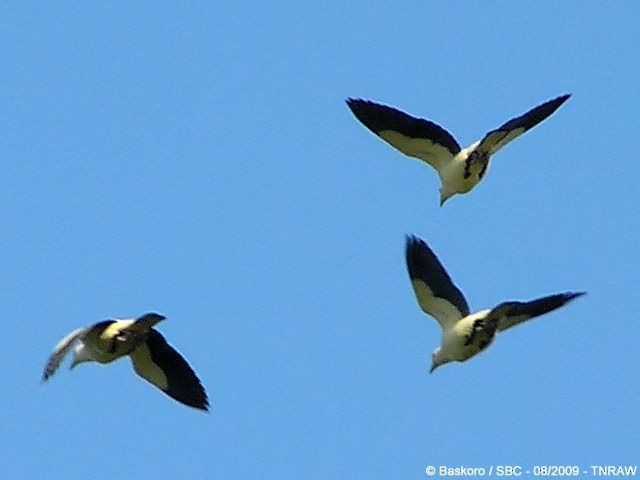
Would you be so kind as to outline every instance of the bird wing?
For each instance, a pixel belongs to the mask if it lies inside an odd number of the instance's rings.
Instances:
[[[502,303],[491,310],[487,317],[487,320],[497,322],[497,331],[503,331],[527,320],[550,312],[563,306],[569,302],[585,294],[585,292],[566,292],[552,295],[536,299],[528,302],[510,301]]]
[[[42,380],[47,381],[57,370],[60,364],[73,345],[88,329],[83,327],[75,330],[70,333],[65,337],[56,345],[45,366],[43,373]]]
[[[467,301],[462,293],[454,284],[446,271],[436,256],[424,241],[414,236],[407,236],[406,243],[406,260],[410,278],[418,302],[422,310],[436,319],[445,331],[462,318],[469,315],[469,307]]]
[[[564,102],[570,98],[571,94],[566,94],[548,101],[532,109],[520,116],[512,119],[508,121],[496,129],[487,133],[476,149],[479,153],[493,154],[510,142],[535,126],[547,118],[557,110]]]
[[[462,149],[458,143],[451,134],[437,124],[424,119],[413,117],[394,108],[369,101],[351,98],[346,101],[348,106],[359,121],[375,134],[406,155],[423,160],[439,171],[443,165],[451,160]]]
[[[169,345],[161,334],[156,329],[149,329],[145,343],[139,346],[130,354],[135,372],[148,381],[176,400],[186,405],[199,409],[208,410],[209,403],[206,392],[197,376],[182,355]]]

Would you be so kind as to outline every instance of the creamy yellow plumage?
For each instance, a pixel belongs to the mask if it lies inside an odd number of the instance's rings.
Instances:
[[[405,155],[419,159],[432,166],[437,172],[441,180],[440,201],[441,206],[453,195],[469,192],[486,174],[491,156],[507,144],[553,114],[571,95],[566,94],[546,102],[507,122],[486,134],[482,139],[462,148],[451,134],[443,128],[431,121],[409,115],[392,107],[361,99],[348,99],[346,103],[358,120],[371,131]]]
[[[168,344],[162,335],[152,327],[166,318],[156,313],[149,313],[135,319],[104,320],[89,327],[76,329],[64,338],[57,344],[46,365],[43,374],[43,381],[48,380],[56,371],[69,350],[74,347],[71,368],[81,363],[92,361],[104,364],[112,362],[124,356],[130,356],[136,373],[179,402],[198,409],[207,410],[209,405],[207,395],[198,378],[184,358]]]
[[[411,235],[406,242],[406,261],[412,286],[419,305],[424,312],[431,316],[439,323],[442,330],[441,345],[433,351],[430,373],[443,364],[455,361],[460,362],[466,361],[488,347],[494,340],[497,332],[502,331],[530,319],[550,312],[581,296],[585,292],[569,292],[551,295],[526,302],[512,301],[504,302],[493,308],[471,313],[467,301],[461,291],[457,288],[436,256],[424,241]]]

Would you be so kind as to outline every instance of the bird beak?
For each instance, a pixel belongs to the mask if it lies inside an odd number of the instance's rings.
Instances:
[[[430,374],[434,372],[433,371],[437,368],[438,368],[439,365],[437,364],[432,364],[432,365],[429,371]]]
[[[78,365],[82,363],[83,363],[84,360],[79,360],[76,358],[74,358],[70,364],[69,369],[72,370]]]
[[[440,206],[442,207],[447,200],[452,196],[452,194],[446,195],[445,194],[441,192],[440,201]]]

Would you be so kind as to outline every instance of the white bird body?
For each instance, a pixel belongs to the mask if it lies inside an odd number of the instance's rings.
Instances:
[[[207,410],[209,404],[206,393],[198,378],[186,361],[164,338],[153,326],[166,318],[158,314],[150,313],[135,319],[116,319],[99,322],[89,327],[76,329],[64,338],[57,344],[46,365],[42,380],[47,381],[56,371],[69,350],[74,346],[71,368],[81,363],[94,361],[103,364],[110,363],[125,356],[130,356],[134,369],[137,374],[157,387],[165,393],[178,401],[192,407]]]
[[[490,311],[488,308],[469,315],[456,322],[448,329],[443,331],[440,352],[441,358],[446,358],[450,361],[456,361],[461,362],[470,358],[488,346],[493,340],[494,336],[481,338],[465,346],[465,340],[472,333],[475,321],[486,317]],[[482,342],[488,342],[482,347]]]
[[[133,337],[117,339],[120,332],[124,331],[135,322],[131,319],[125,320],[115,320],[105,328],[89,328],[84,330],[83,334],[79,337],[73,352],[72,367],[80,363],[90,361],[94,361],[103,364],[109,363],[130,353],[137,345],[136,339]]]
[[[474,142],[465,148],[461,147],[453,136],[443,128],[431,121],[409,115],[392,107],[361,99],[348,99],[346,103],[358,120],[368,129],[405,155],[419,159],[433,167],[441,179],[440,202],[442,206],[452,195],[466,193],[475,187],[486,174],[491,156],[507,144],[553,114],[571,96],[567,94],[548,101],[505,123],[499,127],[485,134],[482,139]]]
[[[464,173],[469,156],[481,142],[478,141],[463,149],[448,162],[443,162],[441,167],[437,171],[441,181],[440,193],[441,203],[442,204],[453,195],[467,193],[476,186],[488,169],[489,162],[484,166],[478,162],[474,163],[468,167],[470,173],[466,178]]]
[[[442,330],[441,345],[433,351],[431,373],[439,366],[453,361],[464,362],[485,349],[493,342],[497,333],[530,319],[551,312],[585,293],[570,292],[546,296],[527,302],[512,301],[504,302],[491,309],[484,309],[471,314],[467,302],[461,291],[454,285],[445,269],[427,244],[417,237],[407,237],[406,258],[411,283],[419,305],[424,312],[430,315],[439,323]]]

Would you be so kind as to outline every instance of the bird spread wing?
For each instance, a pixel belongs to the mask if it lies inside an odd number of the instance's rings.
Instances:
[[[135,372],[176,400],[186,405],[199,409],[208,410],[209,403],[206,392],[197,376],[182,355],[169,345],[161,334],[153,328],[148,331],[146,342],[142,344],[130,354]]]
[[[502,303],[491,310],[487,317],[487,321],[493,321],[497,323],[497,330],[502,331],[512,327],[527,320],[550,312],[563,306],[569,302],[583,295],[586,292],[568,292],[548,296],[540,298],[527,302],[511,301]]]
[[[62,339],[55,347],[47,362],[43,373],[42,380],[45,381],[49,379],[57,370],[60,364],[75,342],[77,340],[87,331],[87,328],[78,328]]]
[[[460,319],[469,315],[469,306],[463,294],[454,284],[446,271],[436,256],[424,241],[414,236],[407,236],[406,247],[406,260],[410,278],[418,302],[422,310],[436,319],[443,329],[447,330]]]
[[[444,164],[448,162],[462,149],[450,133],[438,125],[427,120],[413,117],[394,108],[369,101],[358,99],[348,99],[347,104],[357,119],[375,134],[406,155],[423,160],[439,171]]]
[[[479,153],[493,154],[510,142],[525,132],[529,130],[547,118],[557,110],[571,95],[566,94],[546,102],[532,109],[520,116],[512,119],[508,121],[496,129],[487,133],[476,149]]]

